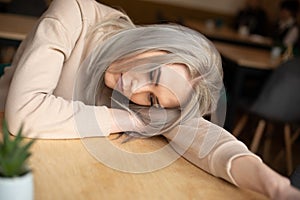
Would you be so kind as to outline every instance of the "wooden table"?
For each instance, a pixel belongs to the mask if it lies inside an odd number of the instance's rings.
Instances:
[[[271,57],[270,50],[254,47],[239,45],[230,43],[213,41],[214,44],[222,56],[224,61],[229,61],[231,68],[234,68],[234,74],[227,74],[227,81],[231,75],[230,79],[232,79],[232,90],[230,96],[230,100],[228,105],[227,112],[225,127],[228,131],[232,131],[234,125],[234,121],[236,117],[236,113],[239,106],[240,100],[240,93],[244,90],[243,85],[247,76],[252,75],[262,75],[267,74],[279,66],[282,61],[280,57],[275,59]]]
[[[240,189],[218,178],[213,177],[182,158],[181,157],[170,165],[162,169],[152,172],[139,174],[127,173],[114,170],[106,166],[99,162],[87,152],[81,141],[82,140],[37,140],[32,149],[32,155],[30,159],[30,164],[33,169],[35,185],[35,199],[38,200],[77,200],[81,199],[85,200],[106,199],[203,199],[207,200],[214,199],[226,199],[230,200],[237,199],[267,199],[261,195],[253,192]],[[166,144],[165,140],[159,137],[151,139],[141,139],[121,144],[119,140],[113,140],[116,145],[129,151],[152,151]],[[0,113],[0,121],[2,121],[3,113]]]
[[[270,38],[257,35],[242,35],[232,28],[225,25],[223,25],[220,27],[212,26],[214,27],[209,27],[205,22],[197,20],[185,20],[185,25],[194,29],[205,35],[205,36],[214,41],[220,41],[232,43],[245,45],[259,47],[270,48],[272,45],[272,39]]]
[[[26,36],[31,30],[37,21],[38,19],[35,17],[21,15],[13,14],[0,13],[0,42],[3,43],[5,42],[5,44],[9,43],[9,45],[18,45]]]
[[[266,70],[275,69],[280,64],[281,60],[280,58],[275,59],[271,58],[271,54],[270,50],[262,49],[254,47],[244,46],[229,43],[221,42],[214,41],[213,43],[222,56],[234,62],[241,67],[253,68],[254,69]]]

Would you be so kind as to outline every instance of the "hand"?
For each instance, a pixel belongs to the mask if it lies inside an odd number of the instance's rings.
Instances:
[[[163,115],[162,110],[164,109],[154,111],[151,109],[142,107],[138,107],[137,109],[136,107],[132,113],[119,109],[110,109],[113,121],[113,127],[111,131],[112,133],[117,132],[124,132],[128,131],[137,132],[141,134],[152,136],[150,134],[154,134],[159,131],[161,126],[165,125],[165,120],[163,119]]]
[[[252,190],[262,194],[268,197],[273,200],[300,200],[300,191],[290,185],[289,178],[285,177],[273,170],[265,164],[261,162],[257,159],[251,156],[240,156],[232,161],[232,167],[231,172],[234,179],[240,187]]]
[[[130,113],[124,110],[118,109],[110,109],[111,117],[113,122],[111,128],[111,133],[130,131],[137,132],[148,137],[159,134],[168,127],[172,125],[177,119],[179,117],[180,111],[176,109],[171,109],[155,108],[151,107],[149,108],[141,107],[133,108],[133,113]]]
[[[131,131],[136,131],[137,129],[137,121],[133,115],[127,111],[119,109],[109,109],[110,113],[111,122],[110,133],[115,133]]]
[[[134,113],[132,117],[133,121],[136,123],[137,131],[138,132],[147,137],[150,137],[155,135],[162,134],[168,127],[172,126],[179,117],[180,113],[181,112],[177,109],[168,109],[152,107],[146,108],[144,107],[140,107],[142,108],[137,108],[133,109]]]
[[[273,200],[300,200],[300,190],[290,185],[289,182],[279,182],[278,185],[276,192],[275,190],[271,198]]]

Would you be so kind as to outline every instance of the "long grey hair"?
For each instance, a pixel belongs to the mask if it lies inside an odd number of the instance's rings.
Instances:
[[[126,68],[117,65],[111,72],[122,72],[130,70],[137,70],[142,73],[149,72],[155,70],[163,65],[174,63],[179,63],[186,66],[192,79],[191,83],[193,90],[188,102],[177,108],[155,108],[136,105],[127,100],[116,92],[112,92],[112,96],[111,107],[116,107],[127,110],[141,117],[149,129],[140,133],[134,133],[138,136],[151,136],[161,134],[190,119],[196,116],[202,116],[210,113],[215,110],[219,98],[219,94],[223,84],[222,79],[222,68],[220,55],[211,42],[198,32],[180,25],[157,25],[135,26],[127,20],[122,19],[116,22],[112,21],[104,23],[96,28],[99,30],[108,30],[107,27],[115,27],[113,31],[105,32],[102,37],[101,43],[96,47],[82,65],[80,73],[85,73],[84,80],[79,81],[79,87],[77,98],[87,104],[92,105],[100,105],[99,99],[105,87],[104,80],[104,74],[108,67],[114,62],[135,56],[144,52],[151,51],[163,51],[168,53],[135,62],[126,63]]]

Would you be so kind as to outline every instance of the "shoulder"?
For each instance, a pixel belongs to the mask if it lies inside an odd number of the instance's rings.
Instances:
[[[101,22],[101,20],[111,17],[126,15],[119,11],[109,6],[100,3],[94,0],[53,0],[48,10],[44,13],[43,17],[46,17],[56,19],[66,26],[71,26],[78,25],[83,23],[87,23],[90,25]]]
[[[43,14],[40,20],[41,22],[48,21],[56,21],[56,22],[61,24],[62,25],[69,31],[75,26],[79,26],[81,25],[82,17],[80,9],[80,5],[78,4],[76,0],[53,0],[46,12]]]
[[[116,9],[113,8],[109,6],[98,2],[94,0],[76,0],[79,5],[82,15],[84,19],[88,24],[94,26],[92,25],[100,23],[103,21],[114,18],[118,18],[122,16],[125,16],[125,14]]]
[[[121,14],[120,12],[110,7],[100,3],[94,0],[53,0],[46,12],[41,16],[40,20],[40,25],[44,24],[44,27],[48,27],[52,25],[50,24],[55,24],[56,26],[60,26],[64,29],[66,33],[73,37],[78,37],[82,30],[92,26],[95,24],[100,23],[104,18],[116,16],[116,13],[119,17]]]

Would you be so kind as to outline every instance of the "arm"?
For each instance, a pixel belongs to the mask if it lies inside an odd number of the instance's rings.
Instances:
[[[249,189],[263,194],[273,199],[280,199],[284,200],[293,199],[300,199],[300,191],[294,188],[290,184],[290,180],[282,176],[271,169],[268,166],[254,158],[249,156],[242,156],[233,160],[232,163],[231,173],[236,182],[239,187]]]
[[[59,83],[61,74],[65,67],[65,63],[72,56],[80,61],[81,55],[72,55],[74,48],[83,29],[81,14],[76,1],[71,1],[56,1],[51,5],[49,13],[46,13],[38,25],[22,44],[16,56],[12,67],[16,68],[10,87],[6,105],[5,116],[8,122],[11,133],[15,134],[22,123],[24,123],[24,134],[28,137],[51,138],[74,138],[96,136],[106,136],[112,131],[116,132],[122,130],[123,128],[114,124],[112,113],[106,106],[90,106],[78,101],[63,98],[54,94],[55,89]],[[74,74],[69,74],[70,80]],[[75,65],[73,71],[77,71]],[[69,90],[73,90],[71,84]],[[123,115],[128,114],[124,111]],[[50,12],[55,10],[54,14]],[[130,129],[128,126],[125,130]]]
[[[269,197],[280,197],[277,195],[284,195],[288,193],[284,189],[291,191],[291,195],[296,195],[298,191],[290,187],[288,180],[270,169],[254,154],[249,151],[245,145],[237,140],[229,133],[223,129],[203,119],[192,119],[185,125],[181,125],[176,129],[164,135],[170,140],[172,140],[172,144],[173,148],[187,159],[200,168],[215,176],[222,178],[242,188],[249,189],[263,194]],[[279,181],[281,184],[276,185]]]
[[[12,66],[15,70],[10,86],[7,98],[5,112],[5,117],[8,122],[11,134],[15,134],[22,123],[24,123],[24,135],[30,137],[53,138],[73,138],[78,137],[72,117],[75,113],[86,113],[89,109],[79,102],[72,102],[52,94],[58,84],[65,61],[70,57],[71,53],[79,34],[81,23],[77,23],[76,27],[74,26],[75,22],[81,22],[80,14],[76,5],[67,0],[67,4],[74,14],[73,19],[69,19],[69,14],[65,14],[65,21],[61,21],[62,16],[57,14],[59,10],[65,7],[59,8],[60,2],[56,1],[47,14],[40,19],[37,25],[22,43],[13,61]],[[104,113],[106,109],[102,109]]]

